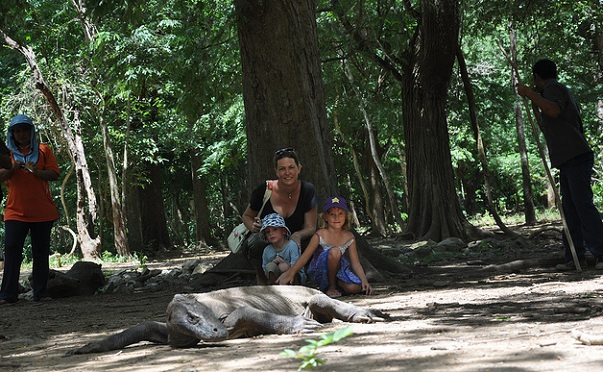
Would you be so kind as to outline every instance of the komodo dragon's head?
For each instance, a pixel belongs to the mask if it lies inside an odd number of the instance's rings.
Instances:
[[[220,341],[226,339],[228,335],[227,329],[214,314],[214,312],[207,306],[195,300],[182,295],[176,295],[167,308],[167,324],[169,335],[169,341],[172,346],[181,347],[185,347],[196,344],[199,340],[206,341]]]

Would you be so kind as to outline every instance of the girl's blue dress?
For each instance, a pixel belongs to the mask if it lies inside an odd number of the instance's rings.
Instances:
[[[319,234],[319,244],[314,253],[307,273],[318,286],[321,291],[325,292],[329,289],[328,266],[328,256],[330,249],[339,249],[342,253],[340,261],[340,267],[336,275],[337,278],[345,282],[361,285],[361,280],[352,270],[350,266],[349,256],[347,253],[347,248],[354,242],[353,238],[341,246],[332,246],[326,243]]]

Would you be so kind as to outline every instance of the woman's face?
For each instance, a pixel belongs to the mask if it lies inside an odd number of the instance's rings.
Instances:
[[[277,161],[275,171],[277,176],[280,181],[287,185],[291,185],[297,182],[299,174],[301,171],[301,165],[297,165],[293,158],[285,157]]]
[[[14,139],[17,144],[21,146],[25,146],[30,144],[31,134],[31,126],[27,125],[17,125],[12,129],[13,137]]]

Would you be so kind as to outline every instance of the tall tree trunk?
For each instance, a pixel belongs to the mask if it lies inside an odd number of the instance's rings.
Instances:
[[[113,225],[114,241],[116,252],[121,256],[130,256],[126,228],[125,213],[120,195],[114,156],[113,151],[112,142],[110,138],[105,120],[101,117],[99,120],[103,141],[108,178],[111,203],[111,214]]]
[[[523,201],[525,221],[526,225],[532,225],[536,224],[535,206],[534,205],[529,165],[525,135],[525,123],[523,117],[521,105],[518,100],[515,105],[516,132],[522,173],[522,181]]]
[[[151,163],[145,163],[146,168],[149,180],[149,183],[139,189],[141,214],[144,249],[145,253],[153,254],[163,250],[171,248],[171,242],[167,226],[165,207],[163,199],[162,182],[162,173],[159,165]]]
[[[296,148],[303,166],[302,177],[313,182],[321,199],[338,192],[336,173],[332,157],[331,142],[328,129],[315,17],[315,2],[311,0],[285,1],[235,0],[243,76],[242,80],[246,119],[250,190],[266,179],[275,179],[274,166],[271,161],[275,150],[288,146]]]
[[[206,185],[205,180],[199,171],[203,163],[202,159],[193,148],[191,151],[191,167],[194,202],[195,236],[197,244],[204,245],[211,245],[215,244],[211,236],[209,222],[209,204],[206,195]]]
[[[100,114],[99,120],[105,153],[105,158],[109,184],[109,190],[111,202],[111,219],[113,223],[113,242],[118,255],[123,256],[129,256],[130,254],[128,243],[125,213],[123,205],[123,200],[120,196],[118,180],[112,148],[112,142],[107,129],[107,124]],[[71,0],[76,11],[86,39],[90,43],[94,42],[98,33],[97,27],[88,16],[88,10],[86,0]]]
[[[522,173],[522,184],[525,221],[527,225],[532,225],[536,224],[536,220],[531,181],[525,136],[525,123],[523,119],[521,104],[518,100],[515,105],[516,128],[516,132],[520,157]],[[515,65],[517,65],[517,48],[516,37],[513,24],[511,21],[509,25],[510,51],[511,57]],[[514,74],[512,74],[512,86],[515,87],[518,82]]]
[[[370,203],[366,206],[372,216],[371,223],[372,233],[384,237],[389,234],[385,209],[385,203],[381,188],[381,184],[379,174],[376,165],[372,159],[370,154],[371,150],[367,148],[365,152],[366,173],[368,174],[369,182],[372,191],[371,194]]]
[[[410,204],[407,230],[419,238],[439,241],[448,237],[467,237],[465,228],[468,224],[462,212],[455,189],[445,108],[447,92],[458,43],[459,18],[456,0],[422,0],[417,32],[411,41],[411,46],[406,56],[406,65],[403,71],[404,132],[407,143],[406,150]]]
[[[125,210],[128,222],[127,237],[129,244],[130,252],[144,252],[143,224],[142,219],[141,194],[141,189],[134,180],[129,179],[133,176],[128,175],[124,180],[122,190],[123,188]]]
[[[41,91],[55,116],[67,145],[71,157],[75,165],[77,184],[77,224],[78,238],[84,259],[89,260],[96,260],[100,258],[100,240],[98,236],[93,239],[94,229],[97,218],[96,200],[90,176],[82,139],[80,135],[81,127],[77,110],[73,110],[72,130],[65,116],[54,95],[46,83],[37,63],[35,55],[30,46],[22,46],[7,35],[4,31],[0,29],[0,35],[5,43],[22,54],[25,58],[33,74],[36,88]]]
[[[396,145],[395,150],[398,155],[401,171],[403,178],[403,195],[402,202],[403,210],[407,212],[409,203],[408,199],[409,191],[408,193],[407,174],[407,164],[405,154],[403,150],[402,150],[400,146]]]

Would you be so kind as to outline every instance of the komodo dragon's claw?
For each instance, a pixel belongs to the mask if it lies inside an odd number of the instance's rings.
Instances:
[[[317,329],[322,328],[324,325],[320,323],[315,320],[303,317],[299,317],[299,319],[294,326],[295,331],[299,333],[309,333],[313,332]]]
[[[351,317],[351,322],[362,323],[368,323],[383,322],[389,319],[388,315],[378,310],[373,310],[361,308]]]

